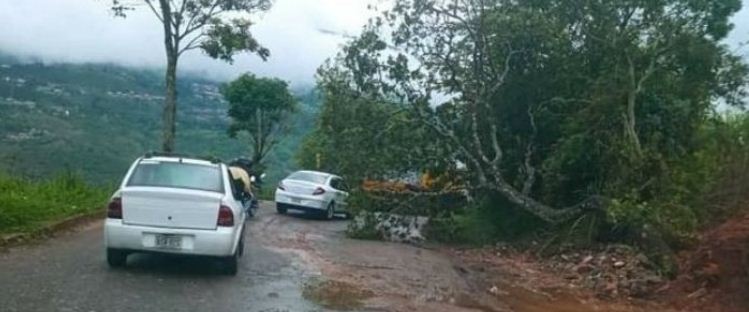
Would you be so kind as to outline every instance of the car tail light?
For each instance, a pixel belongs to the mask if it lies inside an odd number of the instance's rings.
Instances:
[[[278,187],[278,189],[286,191],[284,190],[286,190],[285,187],[282,182],[279,182]]]
[[[234,224],[234,216],[233,211],[229,207],[225,205],[221,205],[219,209],[217,224],[219,226],[233,226]]]
[[[107,216],[108,218],[117,219],[122,219],[122,202],[121,197],[114,197],[109,203],[107,207]]]
[[[312,194],[315,195],[320,195],[325,193],[325,190],[323,188],[319,187],[315,189]]]

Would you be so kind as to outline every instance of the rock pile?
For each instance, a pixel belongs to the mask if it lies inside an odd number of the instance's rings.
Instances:
[[[649,296],[662,283],[663,279],[657,273],[654,266],[645,255],[628,246],[620,245],[611,245],[598,250],[580,251],[556,254],[545,264],[552,270],[562,275],[573,284],[594,290],[598,296],[603,298],[626,297],[644,298]]]

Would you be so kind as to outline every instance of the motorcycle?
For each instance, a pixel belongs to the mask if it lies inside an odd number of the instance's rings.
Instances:
[[[260,193],[262,181],[267,174],[263,173],[258,176],[254,175],[250,176],[250,188],[252,192],[249,195],[249,205],[247,208],[248,216],[253,217],[259,208],[259,203],[258,196],[255,195]]]

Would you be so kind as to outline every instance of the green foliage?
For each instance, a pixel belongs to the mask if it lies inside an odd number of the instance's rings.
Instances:
[[[455,209],[433,217],[428,224],[425,230],[425,234],[428,239],[444,242],[477,245],[489,244],[499,241],[507,241],[518,240],[536,233],[542,224],[540,220],[521,210],[514,209],[511,203],[496,196],[487,195],[482,197],[477,201],[462,209]]]
[[[64,173],[43,181],[34,181],[10,176],[0,172],[0,233],[23,232],[35,230],[50,222],[74,215],[91,212],[101,209],[108,199],[111,189],[92,186],[84,181],[80,176],[70,173]]]
[[[739,0],[721,2],[682,0],[650,1],[594,1],[580,7],[579,1],[450,1],[396,0],[392,9],[373,19],[360,36],[350,41],[335,59],[321,68],[318,81],[324,91],[323,119],[305,145],[302,159],[309,163],[314,153],[335,152],[360,162],[361,166],[329,163],[351,177],[399,178],[403,176],[386,172],[416,172],[437,164],[465,164],[468,189],[475,194],[490,193],[488,209],[469,208],[467,213],[446,214],[445,233],[464,233],[470,228],[479,228],[476,237],[513,237],[480,224],[488,220],[500,224],[514,213],[527,213],[547,222],[515,222],[528,230],[545,229],[585,233],[609,223],[613,229],[638,229],[644,226],[662,232],[667,239],[688,237],[712,214],[718,190],[729,185],[730,170],[746,168],[747,152],[739,123],[715,114],[718,105],[743,108],[749,80],[749,67],[720,41],[731,31],[730,17],[742,7]],[[605,212],[587,221],[582,203],[601,196],[609,200]],[[394,129],[390,140],[378,141],[378,129]],[[742,188],[732,188],[731,197],[739,199]],[[488,211],[497,212],[497,217],[474,217]],[[351,114],[361,109],[369,119]],[[399,160],[387,161],[397,151]]]
[[[431,130],[417,120],[412,112],[396,102],[370,99],[348,89],[347,78],[330,64],[326,64],[318,72],[318,85],[323,102],[315,130],[305,138],[296,160],[303,168],[312,168],[335,173],[343,176],[355,185],[366,179],[395,179],[417,175],[426,170],[437,171],[455,165],[441,155],[446,149],[431,139]]]
[[[279,141],[286,131],[290,113],[295,109],[296,101],[289,91],[287,83],[279,79],[263,78],[258,78],[250,74],[245,74],[224,86],[221,91],[225,99],[229,104],[228,116],[232,119],[229,128],[229,134],[232,138],[236,138],[238,133],[245,132],[251,141],[252,153],[252,160],[258,165]]]
[[[237,51],[247,51],[254,52],[265,61],[270,55],[270,51],[266,48],[262,47],[248,30],[252,24],[248,19],[233,19],[227,22],[218,22],[212,25],[206,33],[208,38],[201,45],[202,50],[212,58],[219,59],[229,62],[233,62],[233,58]]]
[[[175,1],[133,0],[112,0],[111,8],[116,17],[126,17],[128,12],[136,9],[148,7],[163,25],[168,42],[166,48],[170,58],[176,58],[184,52],[200,48],[206,54],[212,58],[232,62],[235,55],[242,52],[248,52],[255,53],[265,61],[270,54],[269,50],[261,46],[252,35],[249,29],[252,23],[249,19],[248,15],[269,10],[272,4],[272,0],[179,0]]]

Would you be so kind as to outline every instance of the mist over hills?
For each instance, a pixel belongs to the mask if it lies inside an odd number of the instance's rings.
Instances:
[[[47,64],[0,53],[0,171],[37,178],[68,170],[78,172],[87,178],[98,183],[118,183],[132,161],[145,152],[159,149],[164,84],[161,71],[153,69],[135,69],[109,64]],[[181,153],[216,156],[225,160],[250,153],[246,138],[230,139],[227,134],[228,120],[227,114],[228,104],[223,101],[219,91],[220,83],[188,73],[179,77],[178,91],[177,150]],[[271,153],[267,160],[269,181],[273,181],[296,168],[293,156],[304,135],[313,127],[318,108],[318,99],[312,87],[296,87],[292,91],[299,100],[298,110],[293,117],[290,133]]]

